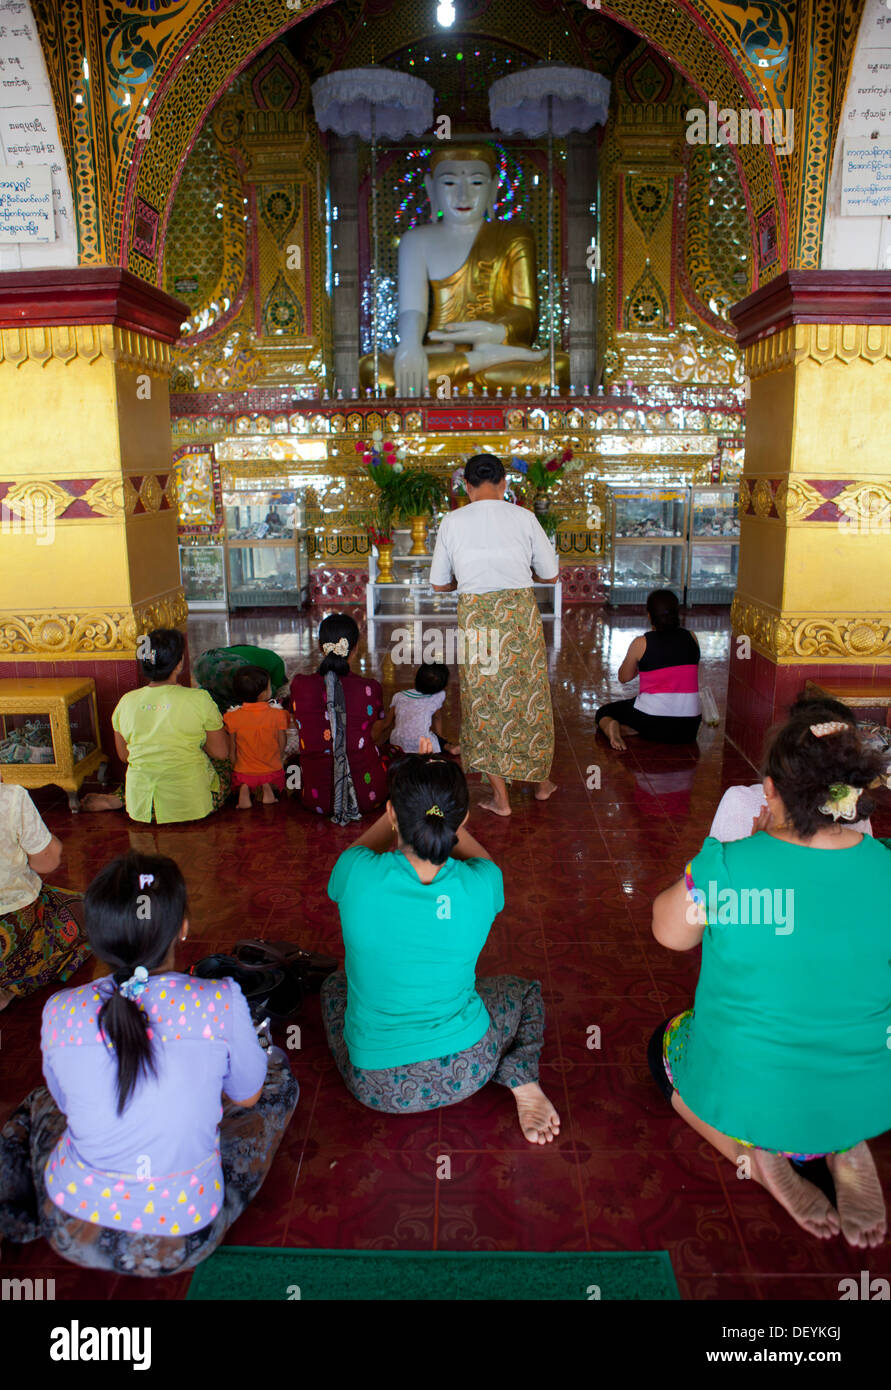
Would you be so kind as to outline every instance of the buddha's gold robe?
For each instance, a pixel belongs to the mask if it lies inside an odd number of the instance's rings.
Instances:
[[[505,344],[530,349],[538,320],[534,239],[530,226],[497,221],[483,224],[464,264],[448,278],[430,281],[430,306],[427,331],[442,329],[452,323],[482,319],[506,325]],[[428,378],[430,395],[436,395],[437,378],[449,377],[451,392],[470,384],[474,389],[498,388],[523,390],[526,385],[546,389],[550,384],[549,351],[543,350],[540,361],[520,360],[474,369],[469,365],[465,348],[428,340],[424,342],[429,361]],[[391,394],[395,391],[393,354],[379,353],[379,386]],[[569,354],[555,353],[555,380],[561,390],[569,390]],[[359,359],[360,384],[363,390],[374,385],[373,353]]]

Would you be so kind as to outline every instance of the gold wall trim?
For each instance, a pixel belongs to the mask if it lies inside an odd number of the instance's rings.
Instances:
[[[805,664],[831,660],[861,664],[873,662],[891,664],[891,615],[867,613],[828,615],[781,613],[772,608],[737,595],[733,600],[731,618],[734,635],[747,635],[757,650],[779,664]]]
[[[891,325],[797,324],[755,342],[745,349],[746,371],[750,378],[756,378],[810,361],[822,365],[836,361],[847,364],[861,360],[873,364],[891,359]]]
[[[21,368],[26,362],[43,366],[52,361],[59,361],[66,365],[77,360],[93,363],[104,359],[120,365],[144,369],[156,375],[169,374],[171,367],[171,349],[169,344],[131,329],[109,324],[0,327],[0,363]]]
[[[183,627],[189,613],[183,590],[178,588],[131,606],[122,606],[111,610],[89,609],[19,613],[0,612],[0,660],[60,660],[104,657],[118,659],[135,658],[138,636],[159,627]]]

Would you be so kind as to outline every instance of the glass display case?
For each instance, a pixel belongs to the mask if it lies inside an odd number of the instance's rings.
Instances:
[[[279,542],[264,540],[254,544],[230,540],[227,544],[228,562],[228,599],[230,608],[264,606],[303,606],[308,596],[309,569],[306,534],[301,532],[290,541]]]
[[[722,604],[732,602],[737,582],[739,539],[738,488],[734,485],[694,486],[691,490],[690,552],[686,601],[688,605],[699,603]]]
[[[107,759],[100,746],[95,684],[92,678],[0,679],[0,760],[3,781],[32,789],[53,783],[67,791],[72,810],[79,810],[78,793],[84,778],[97,771],[103,781]]]
[[[294,491],[269,490],[227,492],[223,498],[227,540],[272,540],[291,539],[304,522],[302,498]]]
[[[610,603],[614,605],[638,605],[644,603],[648,594],[657,588],[670,588],[683,600],[687,552],[685,542],[661,543],[657,542],[638,542],[613,546]]]
[[[683,540],[687,532],[687,488],[624,489],[612,491],[614,539],[622,540],[660,537]]]
[[[192,609],[199,610],[227,609],[225,552],[222,544],[207,545],[179,545],[181,580],[187,602]]]
[[[688,605],[699,604],[723,604],[732,602],[736,587],[738,566],[738,542],[705,541],[692,544],[686,600]]]
[[[614,605],[641,605],[650,591],[662,587],[672,588],[682,600],[686,576],[688,517],[688,489],[682,487],[632,488],[621,487],[611,489],[612,542],[610,603]]]

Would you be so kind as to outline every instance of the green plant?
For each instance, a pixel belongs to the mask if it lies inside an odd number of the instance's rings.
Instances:
[[[415,516],[431,515],[445,505],[446,483],[434,473],[423,469],[406,469],[401,473],[396,474],[391,485],[382,496],[382,504],[385,500],[391,505],[393,514],[398,514],[403,521]]]

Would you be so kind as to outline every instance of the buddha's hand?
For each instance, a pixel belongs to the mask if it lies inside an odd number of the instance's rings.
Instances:
[[[505,324],[481,319],[472,321],[460,321],[449,324],[440,330],[431,330],[428,335],[429,341],[469,343],[474,347],[490,344],[504,344],[507,336],[507,328]]]
[[[416,396],[420,397],[426,394],[428,387],[428,357],[423,347],[414,343],[404,347],[397,348],[394,359],[394,382],[397,396],[404,397]]]
[[[466,354],[467,366],[473,370],[480,370],[505,363],[522,362],[542,362],[546,355],[545,351],[528,349],[510,345],[484,344],[475,347]]]

